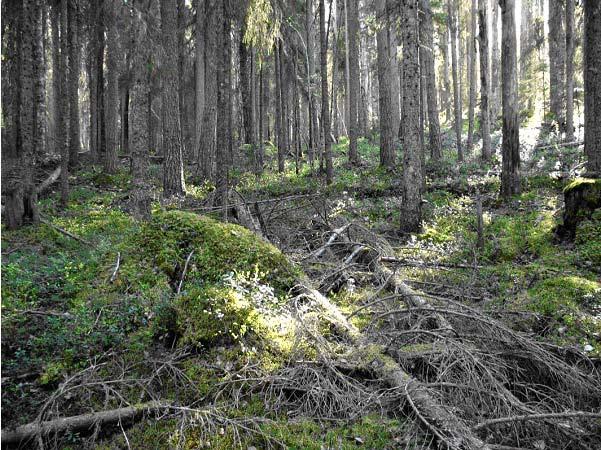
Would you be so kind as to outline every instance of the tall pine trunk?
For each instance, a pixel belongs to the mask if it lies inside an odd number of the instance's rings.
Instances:
[[[476,76],[476,63],[477,56],[476,52],[477,6],[477,0],[471,0],[471,7],[470,30],[468,45],[469,50],[468,54],[469,62],[469,77],[468,81],[469,85],[468,127],[468,133],[466,147],[467,152],[471,152],[473,142],[475,123],[476,87],[477,83]]]
[[[501,87],[500,82],[500,61],[501,57],[500,53],[498,28],[499,22],[499,4],[498,0],[491,0],[492,14],[492,50],[491,85],[491,129],[497,129],[497,122],[500,110],[500,91]]]
[[[68,38],[68,0],[60,0],[60,62],[59,66],[60,88],[60,134],[59,143],[61,150],[61,205],[66,206],[68,201],[69,193],[69,135],[70,113],[68,92],[69,86],[69,66],[68,49],[69,45]]]
[[[585,118],[584,129],[584,149],[587,160],[587,172],[592,176],[601,177],[601,72],[598,67],[601,60],[601,3],[596,0],[584,0],[584,93],[585,97],[584,114]]]
[[[574,141],[574,64],[575,42],[575,26],[574,22],[575,4],[575,0],[566,0],[565,18],[566,20],[566,128],[566,141],[570,142]]]
[[[348,86],[349,88],[349,120],[348,124],[349,138],[349,158],[350,162],[355,164],[359,162],[359,158],[357,148],[357,141],[359,132],[358,125],[358,114],[360,89],[359,60],[358,44],[359,34],[359,17],[358,4],[359,0],[346,0],[347,4],[347,12],[348,46],[349,80]]]
[[[376,13],[380,26],[376,34],[377,44],[377,69],[379,92],[379,111],[380,133],[380,165],[389,169],[393,169],[395,164],[395,155],[393,119],[392,98],[393,94],[392,83],[397,81],[392,79],[391,61],[389,57],[390,52],[389,48],[388,29],[390,25],[386,6],[387,0],[376,0]]]
[[[69,125],[70,137],[69,142],[70,146],[69,153],[69,163],[70,167],[75,167],[78,162],[78,154],[81,148],[79,117],[79,86],[80,64],[80,45],[79,38],[80,32],[78,4],[75,0],[69,0],[69,55],[70,63],[69,82],[70,126]]]
[[[487,12],[488,6],[488,0],[478,0],[478,10],[479,32],[478,40],[480,49],[480,108],[481,112],[480,116],[482,140],[482,149],[481,153],[483,161],[489,161],[491,157],[490,115],[489,106],[490,91],[489,86],[489,67],[488,63],[489,59],[488,36],[488,16]]]
[[[519,194],[521,189],[520,185],[519,122],[517,78],[517,46],[515,12],[515,0],[500,0],[502,19],[502,92],[503,126],[501,189],[501,196],[506,199],[514,195]]]
[[[422,67],[425,73],[426,92],[428,115],[430,152],[433,159],[438,159],[442,156],[440,132],[439,116],[437,95],[436,76],[434,54],[434,45],[433,41],[434,31],[432,16],[432,12],[429,0],[420,0],[420,3],[423,16],[421,30],[421,35],[422,39],[420,51]]]
[[[116,172],[117,168],[118,128],[119,90],[118,79],[120,66],[119,55],[119,42],[117,28],[117,10],[118,5],[117,0],[109,0],[105,5],[105,21],[107,28],[107,61],[106,65],[107,73],[106,98],[105,108],[106,118],[106,151],[104,161],[104,170],[107,174]]]
[[[403,139],[403,168],[402,185],[403,197],[401,209],[401,220],[400,229],[404,232],[418,231],[421,226],[422,156],[422,149],[420,145],[419,127],[420,83],[419,60],[419,42],[417,34],[418,24],[418,0],[403,0],[403,25],[401,29],[403,49],[402,69],[403,67],[402,112],[401,126]]]
[[[454,119],[454,127],[456,138],[457,153],[459,161],[463,161],[463,151],[461,138],[462,130],[462,120],[459,66],[457,50],[458,44],[458,37],[456,9],[454,0],[448,0],[447,5],[447,19],[450,32],[452,71],[453,95]]]
[[[321,114],[322,130],[322,136],[324,148],[324,156],[326,168],[326,182],[329,186],[333,181],[333,164],[331,152],[329,104],[327,66],[327,45],[325,9],[325,4],[324,0],[319,0],[320,41],[320,64],[321,80],[322,102]]]
[[[205,0],[198,0],[196,16],[195,31],[195,113],[194,160],[198,162],[200,153],[200,148],[202,132],[202,127],[205,104],[205,13]]]
[[[181,135],[179,92],[178,54],[177,11],[175,0],[161,0],[160,6],[163,55],[163,63],[162,72],[163,76],[162,91],[163,141],[164,154],[163,173],[163,196],[168,197],[176,195],[185,195],[185,189]]]
[[[549,66],[550,106],[551,120],[556,121],[560,132],[564,131],[565,125],[565,92],[566,48],[566,38],[564,24],[564,20],[565,0],[553,0],[549,2]]]
[[[215,148],[216,144],[217,106],[217,91],[218,87],[217,82],[217,37],[219,22],[220,19],[216,16],[217,4],[223,0],[207,0],[206,7],[206,23],[205,34],[206,38],[205,47],[205,104],[203,114],[201,139],[200,144],[199,167],[200,173],[205,180],[213,180],[214,176]]]

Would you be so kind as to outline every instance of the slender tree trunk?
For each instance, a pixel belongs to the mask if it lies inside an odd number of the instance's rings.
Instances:
[[[564,26],[564,20],[565,0],[554,0],[549,2],[549,63],[550,85],[550,106],[551,120],[556,121],[560,132],[565,129],[565,92],[566,48],[566,38]]]
[[[80,64],[80,47],[79,40],[80,28],[78,14],[79,16],[78,6],[75,0],[69,0],[69,57],[70,61],[69,84],[70,122],[70,136],[69,163],[70,167],[75,167],[78,163],[78,154],[81,148],[79,120],[79,86]]]
[[[419,106],[420,84],[419,61],[419,43],[417,34],[418,24],[418,0],[403,0],[403,21],[402,32],[403,54],[403,96],[401,125],[403,138],[403,177],[402,181],[403,197],[401,209],[401,231],[406,232],[418,231],[421,226],[421,204],[422,176],[421,157],[422,151],[419,138]]]
[[[497,129],[497,120],[499,116],[501,99],[500,91],[501,87],[500,82],[500,63],[501,57],[500,53],[498,27],[499,25],[499,4],[498,0],[492,0],[492,61],[491,74],[491,94],[492,98],[491,107],[491,129]]]
[[[587,172],[590,176],[601,177],[601,72],[598,67],[601,60],[601,2],[594,0],[584,0],[584,96],[584,149],[587,160]]]
[[[566,142],[574,142],[574,66],[575,40],[574,40],[575,29],[574,19],[575,5],[575,0],[566,0],[565,19],[566,17],[566,131]]]
[[[432,18],[432,12],[429,0],[420,0],[421,9],[423,14],[421,30],[422,41],[421,43],[420,52],[422,63],[422,67],[425,71],[429,128],[429,140],[431,156],[434,159],[439,159],[442,155],[438,106],[434,54],[434,44],[433,42],[434,30]]]
[[[388,28],[390,25],[386,5],[386,0],[377,0],[376,5],[376,16],[380,25],[376,35],[377,43],[377,69],[379,92],[379,111],[380,133],[380,165],[389,169],[393,169],[395,164],[394,134],[392,115],[392,97],[393,93],[392,86],[393,82],[391,68],[392,63],[389,57],[390,51],[389,52]]]
[[[205,24],[205,0],[198,0],[195,28],[195,125],[194,148],[194,161],[199,161],[203,119],[205,104],[205,40],[204,36]]]
[[[59,144],[61,148],[61,205],[66,206],[68,201],[69,193],[69,135],[70,113],[68,93],[69,83],[68,33],[68,0],[60,0],[60,80],[60,135]]]
[[[329,186],[333,181],[333,164],[331,152],[329,107],[327,72],[327,45],[325,9],[325,4],[324,0],[319,0],[320,41],[320,67],[321,77],[322,107],[321,117],[322,125],[322,137],[324,145],[324,156],[326,167],[326,182]]]
[[[90,2],[90,6],[88,20],[89,40],[88,49],[88,61],[87,65],[88,75],[89,116],[89,148],[91,159],[96,162],[98,151],[98,94],[98,77],[96,60],[99,46],[96,39],[99,15],[98,6],[98,2]]]
[[[482,160],[489,161],[491,157],[490,116],[489,105],[489,69],[488,62],[489,58],[488,39],[488,16],[487,12],[488,6],[488,0],[478,0],[479,35],[478,40],[480,48],[480,103],[481,113],[480,117],[482,140]]]
[[[500,0],[502,19],[502,87],[503,126],[501,189],[501,196],[506,199],[514,195],[519,194],[521,189],[520,184],[519,122],[517,78],[517,46],[515,12],[515,0]]]
[[[452,120],[451,115],[451,91],[449,61],[449,44],[450,36],[448,24],[443,28],[441,25],[440,40],[441,51],[443,62],[442,61],[443,71],[443,81],[442,85],[444,88],[444,94],[442,103],[445,111],[445,122],[448,122]]]
[[[186,130],[185,87],[185,51],[186,53],[185,42],[186,16],[185,13],[186,8],[185,4],[185,0],[177,0],[177,47],[178,55],[177,64],[178,86],[179,119],[180,127],[180,138],[182,153],[182,158],[186,157],[190,158],[187,152]]]
[[[254,126],[253,119],[254,99],[251,88],[252,78],[252,49],[247,47],[241,38],[239,47],[240,69],[240,81],[242,101],[243,124],[244,132],[244,143],[253,145],[253,150],[256,143],[254,141]],[[245,30],[245,26],[243,23],[241,35],[244,36]]]
[[[313,168],[315,151],[317,141],[316,136],[317,131],[314,126],[316,113],[315,106],[315,101],[313,93],[314,59],[313,30],[312,32],[313,11],[312,0],[307,0],[305,8],[305,40],[307,48],[306,56],[307,70],[308,114],[308,118],[309,138],[307,148],[307,154],[310,166]]]
[[[60,112],[61,98],[60,59],[60,4],[52,5],[51,12],[52,46],[52,85],[54,102],[53,103],[53,131],[52,135],[53,141],[53,151],[58,154],[62,153],[62,149],[60,144],[61,134],[61,117]],[[93,103],[91,98],[90,103]]]
[[[458,44],[457,39],[457,24],[455,10],[454,0],[448,0],[447,4],[448,24],[450,32],[452,71],[453,92],[454,114],[454,127],[456,136],[458,160],[463,162],[463,151],[461,139],[462,123],[461,100],[461,95],[459,81],[459,73],[457,49]]]
[[[349,120],[348,124],[349,138],[349,159],[351,163],[356,164],[360,161],[357,149],[357,141],[359,132],[358,125],[358,114],[360,85],[358,41],[359,35],[359,21],[358,0],[346,0],[347,4],[347,20],[346,27],[348,31],[348,53],[349,75],[348,89],[349,105]]]
[[[107,75],[106,98],[106,152],[104,162],[104,169],[106,173],[113,173],[117,171],[118,128],[119,88],[118,84],[119,66],[119,44],[116,20],[117,20],[117,0],[110,0],[105,6],[105,17],[107,28]]]
[[[162,40],[164,61],[162,71],[163,75],[162,102],[164,155],[163,172],[163,196],[168,197],[176,195],[185,195],[185,187],[181,138],[179,91],[178,55],[177,10],[175,0],[162,0],[160,4]]]
[[[218,0],[217,17],[218,26],[217,39],[218,62],[217,69],[217,83],[218,87],[217,108],[217,140],[220,144],[219,148],[220,152],[216,158],[216,193],[215,204],[224,206],[227,201],[229,186],[229,172],[231,168],[232,122],[231,83],[230,74],[231,55],[230,34],[231,30],[229,4],[229,0]]]
[[[46,118],[45,77],[46,71],[44,49],[44,24],[46,20],[46,13],[45,2],[38,0],[34,0],[33,20],[32,53],[32,57],[34,84],[34,137],[33,135],[34,154],[36,157],[41,155],[45,152],[46,146]]]
[[[284,154],[284,147],[285,143],[284,138],[284,131],[285,123],[283,119],[282,96],[282,85],[281,62],[281,44],[278,42],[275,49],[275,69],[274,73],[275,77],[275,125],[277,140],[276,142],[277,146],[277,154],[278,170],[280,173],[284,171],[284,165],[285,161]]]
[[[473,139],[475,124],[476,87],[477,83],[476,76],[476,71],[477,57],[476,50],[477,9],[477,0],[471,0],[471,14],[470,23],[471,31],[469,35],[468,47],[469,49],[468,55],[469,61],[469,96],[468,119],[468,134],[466,148],[467,153],[471,152],[473,144]]]

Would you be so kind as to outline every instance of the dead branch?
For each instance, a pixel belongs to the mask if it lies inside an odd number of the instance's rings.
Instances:
[[[489,420],[480,423],[471,428],[475,431],[490,427],[496,425],[517,422],[535,420],[558,419],[576,418],[593,419],[597,419],[601,418],[601,412],[571,411],[560,413],[547,413],[524,415],[503,417]]]
[[[24,425],[18,427],[13,430],[2,430],[1,435],[1,442],[3,446],[11,444],[16,444],[28,441],[40,435],[44,435],[63,432],[67,430],[80,430],[91,429],[97,425],[104,425],[119,422],[125,420],[132,420],[145,413],[148,413],[167,408],[169,405],[162,402],[154,401],[143,404],[111,410],[96,412],[41,422],[37,421]]]
[[[179,294],[181,291],[182,286],[187,272],[190,260],[194,252],[194,250],[192,250],[189,254],[186,260],[179,283],[178,282],[177,292],[175,293]]]
[[[80,237],[73,234],[68,231],[61,228],[53,224],[49,221],[43,218],[40,218],[40,221],[48,226],[49,226],[54,229],[60,233],[77,241],[85,244],[89,246],[95,246],[92,243]]]
[[[443,263],[431,263],[420,261],[415,261],[407,259],[387,256],[382,256],[380,260],[384,263],[389,263],[399,265],[411,266],[416,267],[430,267],[435,268],[439,267],[446,268],[473,269],[482,269],[484,266],[474,265],[459,264]]]
[[[340,227],[333,230],[331,235],[327,242],[312,253],[304,259],[312,257],[319,258],[332,243],[352,224],[348,223]]]
[[[115,267],[111,276],[109,282],[112,283],[115,281],[118,271],[120,267],[121,257],[120,252],[117,253],[117,258]]]
[[[45,190],[55,182],[57,181],[60,176],[62,170],[61,166],[59,166],[41,183],[36,188],[36,193],[39,194],[43,192]]]

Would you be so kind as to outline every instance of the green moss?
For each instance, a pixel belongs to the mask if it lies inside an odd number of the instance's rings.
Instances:
[[[577,227],[575,239],[575,246],[577,253],[578,261],[584,265],[593,268],[601,268],[601,209],[594,211],[590,220],[582,221]]]
[[[595,185],[601,191],[601,179],[580,178],[576,178],[576,179],[569,183],[564,189],[564,194],[571,191],[584,185]]]
[[[144,226],[136,240],[144,259],[152,263],[173,280],[178,278],[189,254],[194,252],[186,278],[205,284],[213,284],[219,282],[225,274],[234,271],[244,271],[255,266],[260,273],[264,274],[263,281],[273,286],[279,294],[283,294],[293,286],[300,273],[277,248],[261,239],[245,228],[232,224],[227,224],[196,214],[179,211],[169,211],[155,214],[151,221]]]
[[[546,279],[533,286],[528,292],[531,299],[531,308],[537,312],[557,318],[563,318],[572,313],[578,312],[580,307],[591,301],[595,296],[599,297],[601,294],[601,284],[578,276],[563,276]]]

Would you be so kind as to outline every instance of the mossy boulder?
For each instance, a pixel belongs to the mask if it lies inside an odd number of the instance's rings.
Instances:
[[[284,294],[294,285],[300,274],[299,270],[275,247],[248,230],[235,224],[222,223],[208,217],[176,210],[157,213],[142,229],[137,237],[137,243],[143,258],[169,276],[173,283],[179,283],[187,257],[193,252],[185,279],[187,284],[211,285],[220,282],[226,273],[257,270],[263,282],[275,288],[278,295]]]
[[[577,226],[582,221],[590,218],[594,211],[601,208],[601,179],[580,178],[573,181],[564,188],[564,193],[565,207],[563,217],[563,225],[557,228],[558,234],[562,237],[570,239],[574,238]]]

